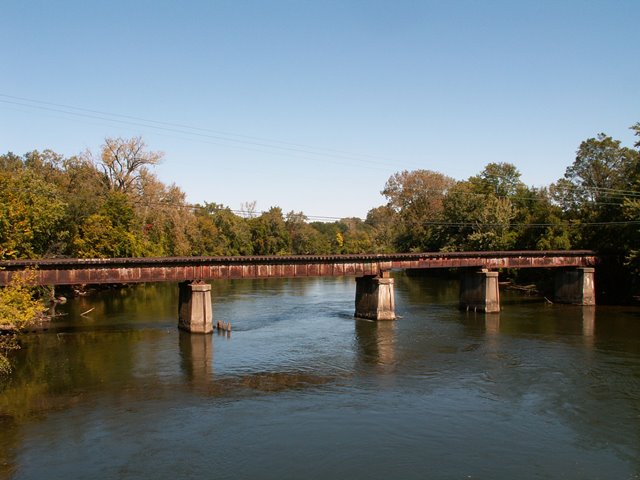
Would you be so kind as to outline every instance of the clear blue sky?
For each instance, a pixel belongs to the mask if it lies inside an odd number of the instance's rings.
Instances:
[[[191,202],[218,202],[237,210],[242,202],[256,201],[259,211],[274,206],[318,216],[365,216],[368,210],[386,202],[379,192],[393,172],[425,168],[463,179],[479,172],[489,162],[512,162],[518,167],[526,184],[544,186],[562,177],[581,141],[604,131],[631,147],[634,140],[628,127],[640,120],[639,1],[401,1],[278,1],[128,1],[3,0],[0,16],[0,153],[48,149],[70,156],[86,149],[98,153],[105,137],[142,135],[151,150],[165,151],[165,159],[156,171],[161,180],[181,186]]]

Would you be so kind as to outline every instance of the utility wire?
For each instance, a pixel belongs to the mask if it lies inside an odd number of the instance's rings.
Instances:
[[[273,143],[314,150],[322,150],[350,156],[365,157],[388,161],[393,161],[392,159],[375,155],[349,152],[329,148],[289,142],[241,134],[209,129],[176,123],[160,121],[134,116],[106,112],[68,105],[8,95],[0,93],[0,97],[4,97],[10,99],[63,108],[91,113],[105,116],[122,118],[172,127],[180,128],[208,133],[212,133],[232,137],[236,137],[263,142]]]
[[[211,142],[207,142],[215,145],[230,146],[241,149],[240,145],[250,145],[259,147],[340,159],[387,166],[397,167],[396,162],[390,158],[366,154],[347,152],[339,150],[258,137],[191,126],[183,124],[153,120],[140,117],[107,112],[68,105],[21,97],[0,93],[0,96],[11,100],[4,100],[0,98],[0,103],[11,104],[31,108],[52,111],[65,114],[136,126],[140,126],[157,129],[174,133],[189,135],[232,143],[232,145]],[[640,191],[614,189],[606,187],[566,185],[559,185],[555,184],[554,189],[574,190],[579,189],[595,192],[600,192],[611,195],[640,196]],[[508,177],[492,174],[487,177],[505,180],[513,180]],[[385,162],[366,160],[364,158],[384,160]],[[251,148],[247,149],[267,153],[273,153]]]
[[[215,130],[196,127],[178,123],[160,121],[134,116],[119,114],[16,96],[0,93],[0,103],[56,112],[62,114],[95,119],[139,127],[151,128],[167,132],[194,136],[203,139],[207,139],[206,143],[222,146],[230,146],[263,153],[273,154],[273,151],[265,151],[255,147],[266,148],[274,150],[280,155],[291,156],[300,159],[300,153],[324,158],[325,163],[328,158],[352,161],[368,164],[379,168],[385,166],[398,166],[393,159],[367,154],[348,152],[324,147],[320,147]],[[640,198],[640,191],[583,185],[565,184],[553,184],[550,188],[559,191],[580,191],[585,191],[606,196],[610,199],[621,199],[629,197]],[[510,181],[513,178],[493,174],[486,177]],[[528,199],[535,200],[535,197],[521,197],[511,196],[510,198]],[[307,158],[301,158],[317,162],[319,158]],[[598,202],[603,205],[615,203]],[[344,166],[344,162],[337,162],[333,162]],[[385,161],[365,160],[367,158]]]
[[[85,118],[89,118],[127,125],[154,129],[167,132],[193,136],[197,138],[227,143],[206,142],[212,144],[253,150],[271,154],[284,152],[311,155],[323,158],[333,158],[377,166],[378,168],[392,166],[397,168],[397,163],[392,159],[365,154],[353,153],[322,147],[318,147],[275,140],[271,140],[239,134],[232,134],[174,123],[145,119],[138,117],[111,113],[54,103],[16,97],[0,93],[0,97],[8,98],[10,100],[0,99],[0,103],[48,111]],[[257,150],[246,146],[272,149],[272,151]],[[384,162],[371,160],[375,158],[385,160]],[[316,158],[312,160],[318,161],[320,159]]]

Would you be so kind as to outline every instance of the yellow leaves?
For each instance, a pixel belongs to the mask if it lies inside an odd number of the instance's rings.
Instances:
[[[13,333],[0,335],[0,375],[9,373],[12,369],[7,356],[8,351],[19,348],[14,334],[23,330],[44,315],[45,307],[41,302],[33,298],[32,286],[35,274],[31,271],[26,271],[19,275],[14,275],[10,284],[0,289],[0,329]]]
[[[0,289],[0,327],[5,330],[20,331],[27,327],[44,314],[45,309],[43,304],[39,301],[33,298],[34,271],[26,271],[21,274],[14,275],[9,285]]]
[[[130,139],[116,138],[106,138],[102,150],[100,166],[105,174],[111,189],[124,192],[130,192],[135,189],[136,185],[144,174],[147,165],[154,165],[159,163],[163,156],[163,152],[154,152],[146,151],[146,145],[141,137],[135,137]]]

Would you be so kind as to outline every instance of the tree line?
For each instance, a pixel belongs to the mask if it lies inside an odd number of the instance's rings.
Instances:
[[[431,170],[400,171],[389,178],[381,192],[387,203],[371,209],[365,219],[346,218],[332,222],[309,221],[303,212],[284,212],[277,205],[264,212],[255,212],[255,204],[247,203],[243,213],[217,203],[189,205],[180,186],[163,184],[151,170],[162,158],[162,153],[149,150],[141,138],[107,138],[98,156],[88,152],[68,158],[49,150],[0,155],[0,259],[59,257],[116,257],[228,255],[340,254],[436,251],[588,248],[619,256],[630,272],[640,267],[638,224],[640,220],[640,140],[629,148],[604,133],[583,141],[563,177],[546,187],[536,188],[525,185],[516,166],[509,163],[489,163],[477,174],[461,181]],[[640,122],[630,128],[640,137]]]

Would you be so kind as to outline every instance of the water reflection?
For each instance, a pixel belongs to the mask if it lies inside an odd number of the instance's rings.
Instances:
[[[495,335],[499,334],[500,330],[500,314],[498,313],[485,314],[485,330],[488,335]]]
[[[18,426],[12,417],[0,414],[0,479],[9,479],[15,471],[17,463],[16,458],[16,452],[17,448],[20,444],[20,435]]]
[[[362,319],[358,319],[354,321],[355,327],[355,336],[357,344],[358,358],[362,363],[376,365],[389,368],[395,365],[396,361],[396,333],[397,323],[393,321],[370,321]]]
[[[461,311],[462,322],[468,329],[471,334],[474,335],[481,336],[479,335],[493,336],[500,334],[501,319],[501,313],[488,313],[488,314],[470,311]]]
[[[237,326],[231,338],[214,335],[189,335],[176,329],[175,285],[145,287],[68,303],[69,317],[47,333],[30,336],[16,358],[16,375],[0,385],[0,477],[28,478],[98,476],[102,478],[187,476],[194,471],[206,478],[213,464],[219,478],[315,478],[386,478],[392,474],[406,478],[632,478],[640,472],[640,309],[549,305],[507,293],[504,311],[494,315],[465,313],[457,310],[457,283],[447,280],[398,276],[396,284],[401,319],[395,322],[373,322],[352,319],[354,285],[351,279],[217,282],[220,318]],[[95,305],[89,320],[78,315]],[[476,453],[461,457],[459,451]]]
[[[582,306],[582,334],[586,337],[593,338],[595,333],[595,326],[596,306]]]
[[[203,386],[208,384],[212,381],[213,375],[213,335],[198,335],[185,332],[179,330],[179,344],[181,368],[188,381],[197,386]]]
[[[410,302],[423,303],[427,299],[435,305],[444,305],[449,306],[458,304],[459,286],[459,279],[451,277],[450,275],[440,274],[434,271],[423,271],[414,271],[411,275],[395,275],[395,280],[396,290],[402,291],[407,297]]]
[[[192,390],[199,395],[232,398],[245,396],[256,392],[269,393],[303,389],[326,384],[335,380],[335,376],[321,373],[307,372],[302,369],[264,370],[259,363],[250,369],[246,367],[239,371],[230,371],[214,375],[214,347],[217,341],[227,340],[227,337],[214,335],[195,335],[180,331],[178,339],[181,370]],[[240,349],[244,348],[239,344]]]

